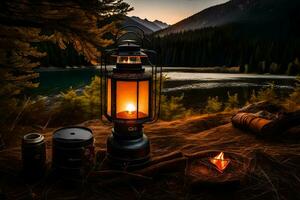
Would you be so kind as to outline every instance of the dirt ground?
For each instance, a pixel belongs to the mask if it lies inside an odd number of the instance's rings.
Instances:
[[[175,152],[181,152],[186,159],[186,163],[181,167],[174,162],[174,166],[169,170],[146,176],[129,177],[107,184],[107,178],[102,180],[100,176],[96,175],[83,181],[70,183],[59,179],[54,180],[48,176],[34,184],[27,184],[19,175],[21,167],[20,154],[20,145],[8,148],[0,152],[0,199],[59,199],[63,200],[78,199],[186,199],[203,199],[207,200],[214,199],[248,199],[300,199],[300,144],[298,139],[300,134],[299,127],[283,135],[280,139],[262,139],[233,127],[230,122],[232,114],[224,113],[220,114],[196,116],[187,119],[168,122],[161,121],[154,124],[145,125],[145,131],[151,142],[152,157],[154,158]],[[111,126],[103,125],[98,119],[80,124],[92,129],[95,137],[95,145],[97,151],[105,150],[107,137],[110,133]],[[214,155],[222,151],[232,160],[227,170],[222,174],[207,165],[208,156]],[[43,132],[47,141],[47,161],[50,166],[51,160],[51,139],[54,129],[48,129]]]

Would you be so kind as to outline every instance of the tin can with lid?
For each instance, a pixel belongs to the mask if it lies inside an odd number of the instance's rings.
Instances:
[[[94,163],[95,152],[94,149],[94,140],[92,132],[90,129],[83,127],[67,127],[58,130],[54,132],[53,137],[52,162],[52,166],[55,172],[67,178],[75,178],[84,176],[92,167]]]
[[[44,136],[38,133],[29,133],[24,136],[22,140],[22,154],[23,172],[26,177],[34,179],[38,178],[44,175],[44,174],[46,167],[46,146]]]

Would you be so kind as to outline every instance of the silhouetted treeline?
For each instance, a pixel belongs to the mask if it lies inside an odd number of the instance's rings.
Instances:
[[[289,26],[289,27],[273,25],[269,27],[254,25],[233,24],[227,26],[215,28],[209,28],[181,33],[168,35],[163,37],[153,37],[153,43],[155,48],[158,52],[158,63],[167,66],[205,67],[222,66],[240,66],[241,72],[253,72],[283,74],[283,73],[294,74],[300,73],[300,64],[298,58],[300,58],[300,42],[299,31],[295,30]]]
[[[76,66],[85,66],[90,64],[85,60],[85,59],[83,55],[79,55],[75,49],[70,45],[68,45],[66,49],[62,49],[58,47],[59,46],[50,42],[44,42],[42,43],[37,44],[38,49],[42,52],[46,52],[47,54],[45,57],[41,58],[40,63],[41,63],[40,67],[48,67],[53,66],[57,67]]]

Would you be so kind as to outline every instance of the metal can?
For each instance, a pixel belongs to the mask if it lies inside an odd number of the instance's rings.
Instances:
[[[24,136],[22,140],[22,153],[23,171],[24,175],[29,178],[35,179],[40,177],[43,176],[46,168],[46,146],[44,138],[44,136],[38,133],[29,133]]]
[[[84,176],[92,167],[94,163],[95,152],[94,147],[94,140],[92,132],[90,129],[83,127],[67,127],[58,130],[54,132],[53,137],[52,162],[52,166],[55,172],[64,177],[69,178],[76,178]]]

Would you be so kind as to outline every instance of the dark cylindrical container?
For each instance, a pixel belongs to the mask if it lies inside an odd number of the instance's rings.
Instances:
[[[44,138],[45,137],[40,134],[36,133],[32,133],[25,135],[22,140],[22,151],[23,171],[24,175],[29,178],[35,179],[40,177],[43,176],[46,168],[46,146]]]
[[[82,127],[66,127],[68,128],[63,128],[56,131],[53,136],[53,154],[52,158],[53,160],[52,165],[55,172],[64,177],[69,178],[75,178],[84,176],[91,168],[93,166],[95,154],[94,149],[94,140],[92,132],[90,129]]]

